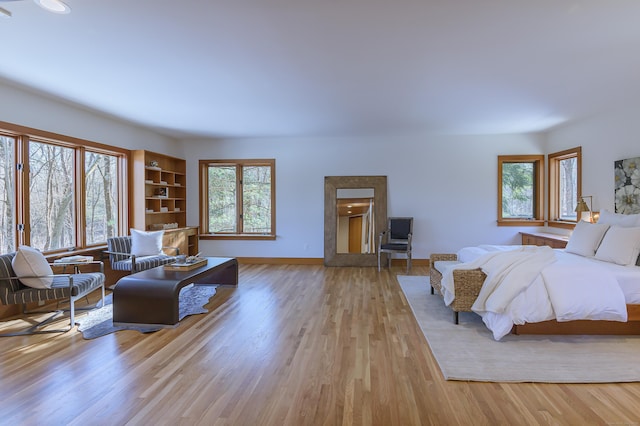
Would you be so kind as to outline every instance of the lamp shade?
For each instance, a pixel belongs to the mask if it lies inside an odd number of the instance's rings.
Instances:
[[[587,204],[584,200],[583,198],[580,198],[577,203],[575,210],[575,212],[579,213],[584,212],[588,212],[591,210],[590,209]]]

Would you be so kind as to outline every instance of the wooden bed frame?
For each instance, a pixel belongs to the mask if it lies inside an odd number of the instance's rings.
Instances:
[[[580,320],[576,321],[560,322],[553,320],[536,323],[528,323],[521,325],[513,325],[512,333],[517,335],[526,334],[551,335],[634,335],[640,335],[640,305],[634,304],[632,305],[627,305],[628,318],[628,322],[622,322],[599,320]]]

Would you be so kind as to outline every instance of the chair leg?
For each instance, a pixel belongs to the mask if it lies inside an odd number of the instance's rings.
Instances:
[[[45,326],[64,313],[63,310],[52,311],[52,315],[48,317],[44,320],[32,326],[20,331],[5,333],[1,333],[0,337],[6,337],[19,336],[40,334],[59,333],[63,333],[69,331],[70,329],[40,330],[38,329]]]
[[[72,297],[71,296],[69,301],[70,305],[70,310],[69,308],[70,316],[70,329],[72,329],[75,325],[75,303]]]
[[[454,311],[454,324],[458,325],[459,323],[459,313],[456,311]]]
[[[381,269],[381,254],[379,249],[377,254],[378,266],[378,270],[380,273]]]

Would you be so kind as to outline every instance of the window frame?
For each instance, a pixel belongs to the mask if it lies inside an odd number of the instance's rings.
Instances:
[[[560,205],[560,161],[572,158],[577,158],[577,172],[576,199],[582,196],[582,165],[581,146],[569,149],[549,154],[548,155],[548,226],[553,227],[569,229],[573,229],[577,223],[578,219],[572,220],[559,219],[560,215],[559,211]]]
[[[497,183],[498,189],[497,212],[497,226],[544,226],[544,220],[543,214],[544,208],[544,155],[500,155],[498,158],[498,176]],[[504,163],[532,163],[534,172],[533,187],[534,204],[533,209],[534,217],[531,219],[520,219],[504,218],[502,215],[503,211],[502,207],[503,195],[502,191],[503,167]]]
[[[275,159],[210,159],[208,160],[199,160],[199,172],[200,176],[199,183],[199,213],[201,235],[198,237],[203,240],[276,240],[276,178]],[[223,166],[235,166],[237,171],[241,171],[244,166],[269,166],[271,171],[271,229],[269,233],[247,233],[243,232],[229,233],[214,233],[209,230],[208,203],[208,195],[209,191],[208,178],[208,170],[210,165]],[[243,211],[243,202],[240,179],[241,173],[236,173],[237,178],[236,187],[237,191],[236,204],[236,219],[238,224],[242,224],[242,220],[240,216]]]
[[[10,219],[13,228],[13,233],[10,235],[5,235],[8,241],[11,241],[14,249],[17,249],[18,239],[18,232],[17,228],[19,211],[21,207],[18,202],[18,198],[17,187],[22,184],[18,182],[18,174],[16,166],[19,157],[18,144],[18,137],[0,128],[0,137],[5,137],[13,140],[12,153],[13,166],[12,169],[12,185],[7,186],[7,189],[12,189],[12,215]]]
[[[117,235],[126,235],[128,228],[128,168],[129,150],[95,142],[22,126],[0,121],[0,134],[15,138],[15,153],[16,175],[14,186],[16,207],[15,218],[16,227],[15,240],[15,246],[24,245],[31,245],[29,181],[29,143],[34,142],[54,145],[73,149],[74,184],[75,246],[44,251],[44,255],[52,255],[70,252],[81,252],[106,246],[106,241],[86,244],[86,204],[85,181],[85,152],[93,152],[116,157],[118,178],[117,189],[117,208],[116,215],[118,222],[116,229]]]

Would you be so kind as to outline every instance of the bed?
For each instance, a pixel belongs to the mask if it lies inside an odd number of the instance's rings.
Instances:
[[[565,249],[531,246],[499,246],[487,245],[463,248],[456,254],[457,262],[448,262],[441,270],[440,290],[447,305],[453,306],[456,302],[455,281],[468,274],[482,274],[484,280],[476,290],[475,299],[470,309],[480,315],[497,341],[509,333],[524,334],[640,334],[640,215],[621,215],[602,211],[598,224],[578,222]]]

